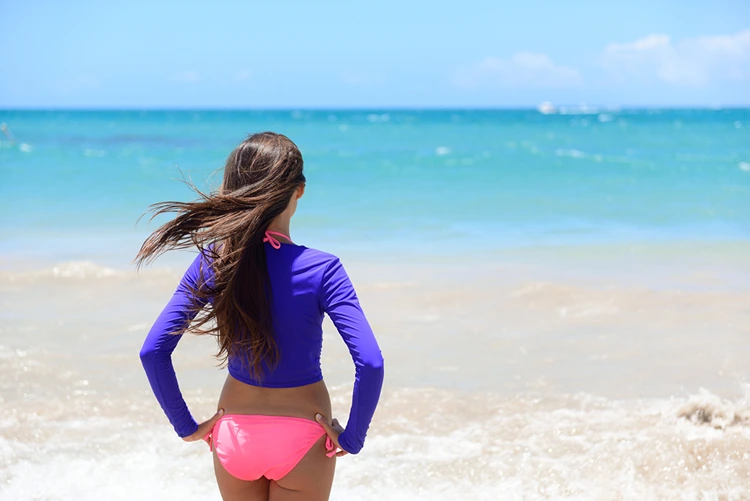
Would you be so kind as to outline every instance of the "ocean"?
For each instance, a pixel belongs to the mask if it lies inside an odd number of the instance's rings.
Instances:
[[[141,343],[193,255],[187,251],[169,253],[136,274],[132,261],[144,238],[164,219],[140,218],[153,202],[193,199],[184,179],[207,191],[217,189],[226,155],[249,133],[270,130],[287,134],[303,151],[307,188],[290,227],[294,242],[335,253],[345,262],[387,361],[383,396],[362,453],[339,459],[331,500],[561,499],[569,500],[750,500],[750,170],[750,109],[597,109],[582,106],[545,113],[535,110],[24,111],[0,111],[7,133],[0,133],[0,316],[0,500],[220,499],[207,447],[177,439],[151,392],[137,356]],[[225,372],[216,367],[212,339],[185,337],[175,353],[176,372],[191,410],[199,418],[212,415]],[[331,322],[325,321],[323,368],[339,420],[347,417],[354,366]]]

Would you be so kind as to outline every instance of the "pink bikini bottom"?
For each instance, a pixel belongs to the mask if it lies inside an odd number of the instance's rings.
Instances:
[[[278,480],[290,472],[301,460],[317,440],[325,434],[323,427],[315,421],[296,417],[234,414],[225,414],[217,421],[212,430],[203,439],[209,444],[209,448],[216,451],[218,458],[225,469],[238,479],[252,481],[264,476],[270,480]],[[336,454],[336,449],[330,437],[326,437],[327,456],[331,457]]]

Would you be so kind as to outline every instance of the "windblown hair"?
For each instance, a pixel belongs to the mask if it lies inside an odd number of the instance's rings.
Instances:
[[[222,364],[237,355],[255,377],[261,378],[263,361],[270,367],[278,363],[280,354],[275,340],[271,316],[270,282],[263,243],[264,234],[271,221],[285,210],[296,189],[305,183],[302,155],[296,145],[286,136],[269,131],[248,136],[229,156],[224,169],[223,181],[218,193],[207,194],[200,191],[192,183],[186,182],[200,197],[194,202],[162,202],[150,206],[151,219],[161,214],[176,213],[176,217],[153,232],[144,242],[134,261],[137,267],[152,261],[159,255],[171,249],[184,249],[196,246],[211,262],[213,278],[205,281],[205,270],[201,269],[199,283],[192,292],[194,307],[197,311],[212,296],[213,305],[197,316],[186,331],[198,334],[209,334],[217,337],[219,349],[216,356]]]

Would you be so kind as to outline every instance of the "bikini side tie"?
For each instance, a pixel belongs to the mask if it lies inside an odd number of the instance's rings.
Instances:
[[[291,239],[286,235],[282,233],[267,230],[265,233],[265,237],[262,242],[269,242],[274,249],[278,249],[281,247],[281,243],[275,238],[270,235],[276,235],[281,236],[285,238],[291,242]]]
[[[334,443],[330,437],[326,433],[326,440],[325,444],[326,450],[326,456],[330,458],[336,455],[337,451],[337,449]]]

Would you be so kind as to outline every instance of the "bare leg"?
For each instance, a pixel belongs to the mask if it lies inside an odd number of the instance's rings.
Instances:
[[[213,456],[215,475],[223,501],[269,501],[269,480],[263,477],[255,481],[247,481],[236,478],[226,471],[219,460],[215,450]]]
[[[336,460],[335,456],[331,458],[327,457],[325,447],[326,435],[323,435],[314,445],[291,472],[279,480],[270,482],[269,501],[328,501],[334,476]]]

